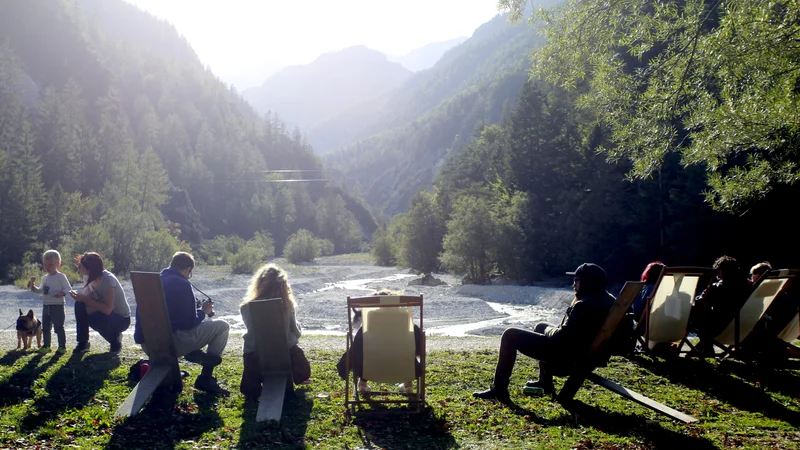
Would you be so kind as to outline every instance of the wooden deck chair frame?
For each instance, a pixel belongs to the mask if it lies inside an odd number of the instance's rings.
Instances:
[[[258,402],[258,407],[256,418],[256,422],[271,421],[280,422],[282,415],[284,397],[287,390],[293,390],[294,386],[292,377],[291,364],[285,327],[283,305],[281,297],[272,299],[254,300],[248,302],[252,319],[258,326],[248,332],[254,334],[259,363],[260,372],[262,377],[262,390]]]
[[[565,406],[572,402],[577,392],[582,386],[584,381],[588,380],[621,396],[669,417],[687,423],[697,422],[696,418],[680,412],[638,393],[628,389],[619,384],[605,378],[594,372],[595,367],[591,365],[581,365],[574,369],[557,396],[558,401]],[[604,323],[595,337],[589,349],[588,358],[583,359],[589,361],[596,360],[591,356],[603,354],[608,343],[624,316],[630,309],[634,301],[644,286],[644,282],[626,282],[616,301],[610,310]]]
[[[650,296],[647,300],[647,305],[639,320],[645,323],[645,334],[638,338],[643,352],[650,353],[651,334],[655,334],[651,329],[653,322],[652,316],[654,307],[673,307],[666,303],[678,300],[670,298],[672,294],[667,293],[667,297],[662,304],[654,305],[658,297],[665,294],[658,289],[668,286],[663,281],[670,276],[673,280],[672,285],[676,286],[675,279],[679,278],[681,283],[688,277],[697,279],[694,291],[691,296],[689,305],[679,305],[678,309],[688,308],[685,317],[681,317],[677,324],[676,340],[670,340],[671,343],[677,342],[681,353],[695,350],[694,346],[688,339],[689,312],[695,296],[713,281],[713,277],[709,279],[705,286],[701,287],[700,284],[705,277],[709,277],[714,273],[714,269],[703,267],[666,267],[660,275]],[[688,346],[690,350],[683,351],[684,345]],[[656,343],[668,343],[660,340]]]
[[[800,304],[793,317],[778,335],[778,338],[784,341],[789,347],[793,347],[797,350],[800,350],[792,344],[800,335]],[[782,269],[787,271],[789,274],[795,276],[788,281],[784,289],[784,292],[788,291],[795,283],[800,283],[800,270],[792,269]]]
[[[130,276],[134,291],[141,328],[148,354],[150,368],[116,412],[116,417],[131,417],[137,414],[159,386],[163,384],[181,384],[181,379],[176,352],[172,339],[172,332],[162,284],[160,274],[149,272],[131,272]]]
[[[715,357],[724,358],[730,356],[739,349],[742,342],[750,333],[772,303],[790,284],[796,275],[787,269],[770,271],[761,277],[751,293],[736,314],[734,318],[726,328],[712,340],[712,344],[721,350],[721,353],[716,353]],[[745,311],[748,313],[746,317],[742,318]]]
[[[358,408],[368,405],[372,406],[380,404],[405,404],[417,406],[416,412],[420,411],[425,402],[425,380],[426,344],[424,324],[423,295],[415,296],[399,295],[401,296],[379,296],[347,297],[348,329],[346,344],[345,369],[346,376],[345,385],[345,407],[356,413]],[[367,395],[362,396],[357,389],[358,381],[355,373],[351,373],[351,350],[355,333],[353,320],[354,316],[354,308],[362,308],[362,318],[365,313],[364,308],[403,308],[419,308],[420,349],[419,347],[421,371],[420,376],[416,378],[417,382],[416,392],[403,394],[398,392],[378,391],[372,391]],[[405,395],[405,400],[396,400],[390,398]]]

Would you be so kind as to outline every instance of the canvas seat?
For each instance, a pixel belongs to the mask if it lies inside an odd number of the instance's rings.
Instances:
[[[347,299],[348,319],[347,351],[345,361],[346,384],[345,405],[353,410],[367,405],[390,404],[394,403],[416,405],[419,411],[425,400],[425,338],[423,324],[423,296],[368,296]],[[417,385],[414,392],[401,393],[395,389],[387,390],[372,390],[367,394],[358,391],[358,378],[352,373],[353,387],[350,386],[350,380],[352,348],[355,337],[354,320],[354,310],[359,307],[362,312],[363,361],[362,376],[374,387],[381,383],[393,385],[415,380]],[[412,308],[419,308],[420,349],[418,362]],[[421,369],[417,377],[417,366]]]
[[[645,332],[641,341],[643,351],[648,351],[658,345],[669,344],[677,344],[679,349],[683,348],[684,344],[691,348],[692,344],[687,340],[689,319],[694,299],[698,292],[699,285],[711,277],[714,271],[710,268],[696,267],[668,267],[663,270],[657,282],[640,321],[645,321]]]
[[[783,292],[795,275],[789,270],[770,271],[761,278],[734,318],[722,332],[713,339],[712,344],[722,351],[715,356],[722,357],[729,356],[733,352],[738,349],[743,341],[752,331],[754,327],[761,319],[769,307],[778,295]]]

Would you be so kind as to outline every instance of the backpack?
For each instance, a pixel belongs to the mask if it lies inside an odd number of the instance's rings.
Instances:
[[[141,368],[142,364],[149,363],[149,359],[140,359],[130,367],[128,375],[128,381],[135,383],[138,383],[141,379]]]
[[[637,339],[635,318],[632,311],[628,311],[623,317],[617,327],[608,344],[608,350],[611,355],[626,356],[634,351]]]

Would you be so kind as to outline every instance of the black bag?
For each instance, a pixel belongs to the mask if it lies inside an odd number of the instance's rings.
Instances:
[[[634,315],[632,311],[628,311],[622,318],[609,343],[608,349],[611,355],[626,356],[635,350],[636,340],[636,325]]]

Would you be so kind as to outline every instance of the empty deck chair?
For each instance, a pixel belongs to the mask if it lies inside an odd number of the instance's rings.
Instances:
[[[164,292],[159,273],[139,272],[131,272],[130,276],[138,310],[143,335],[148,353],[150,368],[116,412],[117,417],[131,417],[138,413],[157,388],[161,385],[180,386],[181,380],[176,352],[174,347],[169,316],[165,301]]]
[[[674,419],[689,423],[697,421],[694,417],[680,412],[624,387],[619,384],[604,378],[598,374],[594,373],[595,365],[599,362],[604,365],[609,355],[607,346],[623,317],[628,311],[644,285],[642,282],[627,282],[620,293],[615,303],[610,310],[603,325],[590,346],[588,357],[584,359],[585,363],[581,364],[574,368],[558,395],[557,399],[561,403],[568,406],[586,379],[621,396]]]
[[[775,298],[787,287],[789,282],[796,276],[788,270],[770,271],[759,280],[753,291],[747,299],[729,325],[711,342],[722,351],[715,356],[722,357],[729,356],[732,352],[738,349],[741,343],[751,332],[756,324],[763,316]]]
[[[284,397],[287,390],[292,390],[294,386],[292,378],[291,365],[283,316],[282,298],[252,300],[244,306],[250,308],[253,322],[260,325],[250,332],[255,333],[256,352],[258,356],[261,375],[263,379],[256,417],[256,422],[269,421],[280,422],[282,414]]]
[[[782,331],[778,334],[778,338],[791,345],[796,340],[800,337],[800,305],[797,304],[799,299],[800,293],[800,270],[784,269],[789,275],[795,276],[787,284],[784,288],[784,291],[793,297],[795,309],[787,308],[786,314],[790,317],[785,318],[786,324]],[[775,317],[773,320],[785,319]]]
[[[347,298],[348,316],[348,329],[345,368],[346,377],[345,406],[355,412],[356,408],[367,405],[400,403],[417,406],[418,412],[425,401],[425,338],[423,324],[423,296],[402,296],[376,296]],[[353,312],[354,308],[360,308],[362,312],[363,361],[362,376],[375,386],[379,383],[402,383],[416,379],[417,387],[415,392],[370,391],[367,396],[357,390],[358,382],[356,374],[352,373],[353,387],[351,392],[350,381],[353,353],[352,348],[354,339]],[[413,307],[419,307],[419,323],[420,335],[419,362],[417,362],[417,349],[412,311]],[[418,377],[416,368],[418,364],[422,368]],[[402,395],[405,399],[397,399]]]
[[[698,267],[667,267],[663,271],[657,282],[642,318],[645,324],[645,333],[642,341],[642,347],[645,352],[659,344],[670,344],[677,343],[679,350],[686,343],[689,347],[693,346],[687,339],[689,319],[694,298],[698,291],[698,284],[713,273],[713,269]]]

